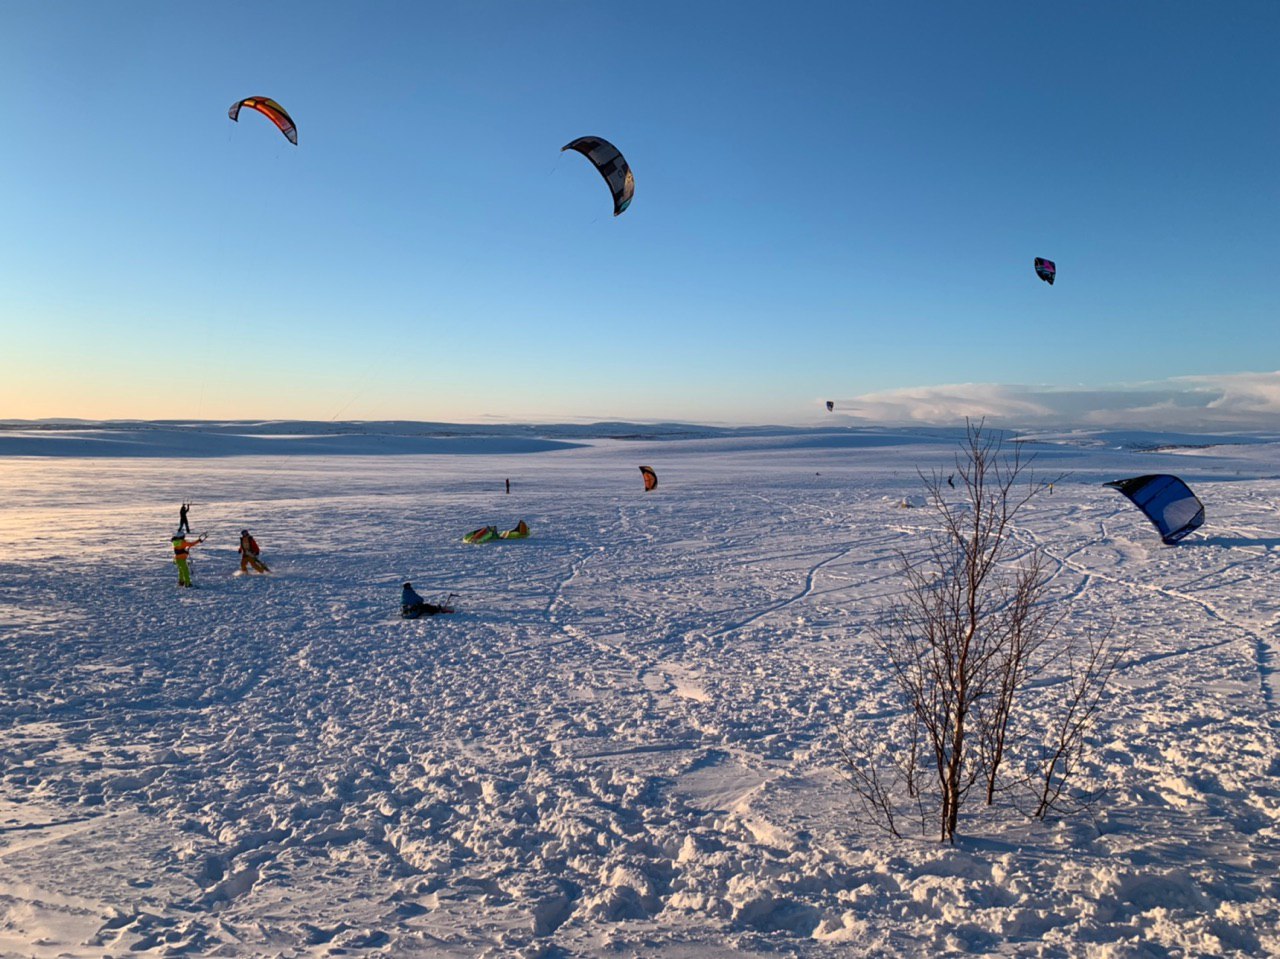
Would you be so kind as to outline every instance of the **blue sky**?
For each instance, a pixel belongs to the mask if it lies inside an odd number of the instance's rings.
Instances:
[[[1279,413],[1280,3],[1229,3],[525,3],[4,3],[0,16],[0,417],[418,419],[465,421],[621,418],[754,423],[822,422],[821,400],[836,399],[838,416],[929,421],[980,411],[1011,393],[1070,391],[1072,416],[1096,393],[1100,410],[1129,388],[1241,399],[1252,415]],[[614,219],[606,186],[583,157],[558,148],[586,133],[610,138],[629,158],[638,184],[631,210]],[[298,122],[294,148],[258,114],[227,119],[229,104],[251,94],[277,98]],[[1033,256],[1057,260],[1060,280],[1051,289],[1033,276]]]

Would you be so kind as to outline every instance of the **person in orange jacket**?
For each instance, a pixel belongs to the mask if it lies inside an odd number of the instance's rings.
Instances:
[[[178,586],[183,587],[192,587],[192,583],[188,563],[191,549],[204,542],[204,536],[191,540],[186,539],[180,531],[174,535],[171,541],[174,551],[174,561],[178,568],[179,576]]]
[[[242,530],[240,536],[239,550],[240,558],[240,570],[242,574],[247,572],[247,567],[251,565],[256,572],[263,573],[269,572],[269,567],[260,559],[260,550],[255,540],[247,530]]]

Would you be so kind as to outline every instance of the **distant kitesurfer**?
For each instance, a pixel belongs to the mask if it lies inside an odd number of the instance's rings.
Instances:
[[[412,587],[412,583],[404,582],[402,590],[402,604],[401,615],[405,618],[417,618],[423,615],[433,616],[442,613],[450,613],[454,611],[446,605],[437,605],[426,602]]]
[[[954,481],[954,473],[948,476],[947,481],[949,486],[954,489],[955,485],[953,479]]]
[[[247,566],[252,566],[256,572],[265,573],[270,571],[268,566],[261,560],[259,547],[252,535],[246,530],[241,530],[239,546],[240,562],[240,573],[247,573]]]
[[[174,552],[174,561],[178,568],[179,578],[178,583],[179,587],[192,587],[192,583],[188,563],[191,549],[205,541],[203,536],[193,540],[186,539],[180,530],[171,540]]]
[[[190,534],[190,529],[188,515],[188,511],[191,504],[188,502],[183,502],[180,507],[180,517],[178,527],[178,534]]]

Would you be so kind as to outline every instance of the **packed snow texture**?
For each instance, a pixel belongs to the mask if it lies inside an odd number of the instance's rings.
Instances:
[[[710,434],[674,440],[511,441],[428,455],[366,455],[191,456],[198,439],[176,430],[173,454],[30,456],[30,434],[0,446],[0,721],[0,956],[889,956],[968,953],[1062,957],[1280,955],[1280,751],[1277,747],[1280,644],[1280,443],[1120,445],[1065,433],[1025,445],[1043,476],[1063,476],[1018,519],[1017,541],[1047,551],[1067,636],[1112,630],[1130,644],[1077,785],[1095,794],[1088,808],[1040,824],[1010,804],[964,817],[955,847],[916,835],[898,841],[859,820],[838,752],[844,733],[901,709],[867,629],[901,585],[896,563],[934,526],[916,469],[951,471],[957,435],[935,432]],[[1154,471],[1181,474],[1206,503],[1206,527],[1173,549],[1106,480]],[[194,551],[195,590],[177,590],[169,543],[183,499],[207,542]],[[430,600],[456,591],[458,614],[405,622],[397,613],[404,580]],[[239,529],[253,532],[273,573],[236,576]],[[506,528],[526,519],[531,539],[468,546],[460,536],[484,523]],[[660,488],[643,493],[639,464],[656,468]]]

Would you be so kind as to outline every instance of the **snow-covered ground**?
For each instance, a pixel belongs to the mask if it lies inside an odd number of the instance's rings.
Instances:
[[[200,439],[163,430],[123,456],[103,455],[92,429],[68,445],[18,429],[0,441],[0,956],[208,955],[221,956],[896,956],[959,953],[1060,956],[1161,957],[1280,954],[1280,443],[1202,445],[1064,433],[1040,437],[1038,468],[1069,475],[1019,519],[1018,538],[1048,551],[1071,633],[1113,628],[1133,646],[1114,685],[1082,784],[1100,792],[1090,810],[1038,824],[1008,808],[964,820],[954,848],[920,837],[896,841],[859,822],[837,749],[842,731],[894,709],[894,695],[865,630],[898,587],[894,557],[928,527],[915,469],[948,468],[955,434],[928,432],[717,432],[676,440],[592,440],[577,430],[539,447],[527,434],[407,456],[404,436],[289,456],[290,431],[274,438],[269,455],[192,457]],[[1177,548],[1164,547],[1140,513],[1099,481],[1150,472],[1182,474],[1207,504],[1207,525]],[[195,590],[178,591],[168,541],[183,499],[209,542],[195,551]],[[408,578],[427,598],[458,592],[459,615],[406,622],[398,617],[399,585]],[[273,574],[233,577],[240,528],[255,533]],[[527,520],[532,539],[465,546],[463,532]],[[260,452],[258,436],[220,441],[219,454]],[[645,495],[637,465],[655,467],[661,486]]]

